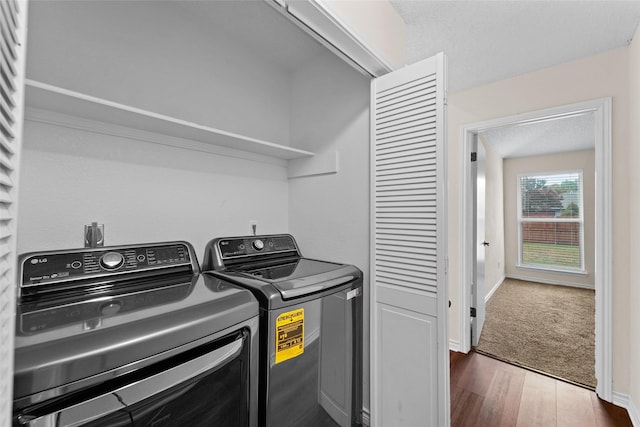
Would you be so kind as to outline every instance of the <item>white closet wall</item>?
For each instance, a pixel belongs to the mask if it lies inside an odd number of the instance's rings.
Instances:
[[[20,214],[18,248],[20,253],[37,250],[82,247],[82,225],[96,221],[105,224],[105,240],[108,245],[183,239],[192,243],[201,260],[206,242],[217,236],[249,234],[249,220],[258,220],[260,233],[287,231],[287,188],[286,167],[160,145],[145,142],[27,121],[25,128],[25,142],[21,175]]]
[[[40,112],[27,116],[20,202],[19,252],[82,246],[82,225],[95,221],[105,224],[106,245],[180,239],[191,241],[200,257],[208,240],[217,236],[249,234],[249,221],[257,221],[259,233],[288,232],[288,185],[284,160],[226,149],[212,149],[221,154],[177,148],[148,141],[143,129],[123,134],[93,123],[77,125],[42,123]],[[220,22],[256,21],[259,17],[247,7],[262,6],[272,15],[262,17],[288,23],[265,4],[227,2],[99,2],[34,2],[31,7],[27,78],[157,113],[284,145],[289,145],[290,61],[278,62],[278,58],[257,50],[248,41],[225,33]]]
[[[369,313],[368,309],[369,227],[369,80],[335,56],[328,53],[317,58],[294,74],[292,88],[292,117],[291,138],[296,147],[316,152],[320,156],[325,154],[338,155],[338,173],[297,178],[289,180],[289,230],[296,238],[305,256],[357,265],[365,273],[364,296],[364,386],[363,407],[369,409]]]

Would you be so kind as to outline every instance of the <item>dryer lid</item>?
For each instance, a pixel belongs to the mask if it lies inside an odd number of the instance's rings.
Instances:
[[[300,297],[320,292],[349,283],[358,278],[360,274],[358,270],[352,266],[335,263],[304,258],[297,258],[268,265],[260,264],[246,265],[234,269],[236,273],[241,273],[256,280],[267,282],[274,286],[280,293],[284,300]]]

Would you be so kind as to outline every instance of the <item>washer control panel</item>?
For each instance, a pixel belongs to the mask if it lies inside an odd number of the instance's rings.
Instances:
[[[291,235],[265,235],[261,236],[248,236],[244,237],[219,239],[217,242],[217,249],[223,259],[269,255],[294,251],[299,255],[295,241]]]
[[[120,274],[150,271],[175,267],[183,267],[190,266],[195,273],[199,270],[192,263],[195,259],[192,254],[193,250],[191,246],[185,242],[171,242],[173,243],[132,246],[119,246],[63,251],[51,251],[25,254],[20,257],[21,277],[20,288],[23,288],[83,279],[107,277]]]

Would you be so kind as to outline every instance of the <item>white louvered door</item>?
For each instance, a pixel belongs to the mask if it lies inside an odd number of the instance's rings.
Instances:
[[[445,55],[439,54],[431,58],[373,80],[372,85],[372,273],[371,309],[372,317],[371,420],[374,427],[445,426],[449,424],[448,343],[446,332],[447,295],[445,269],[446,256],[445,173]]]
[[[0,426],[11,426],[13,363],[13,348],[16,272],[16,249],[17,183],[23,119],[24,77],[27,1],[9,0],[0,0],[0,180]]]

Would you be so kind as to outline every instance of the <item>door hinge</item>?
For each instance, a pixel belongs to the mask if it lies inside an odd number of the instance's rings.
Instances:
[[[470,316],[473,318],[477,317],[476,316],[476,309],[475,307],[471,307],[470,310]]]
[[[471,152],[471,162],[476,162],[477,160],[477,152]]]

